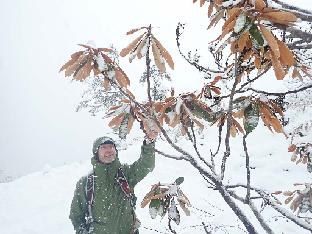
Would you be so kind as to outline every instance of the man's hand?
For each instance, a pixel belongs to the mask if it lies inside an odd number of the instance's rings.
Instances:
[[[151,139],[147,137],[149,136],[145,135],[143,143],[144,145],[153,143],[157,140],[155,139]]]
[[[143,121],[141,121],[140,124],[140,130],[141,128],[144,133],[145,134],[143,143],[144,145],[153,143],[157,140],[155,139],[151,139],[148,135],[145,129],[144,128]]]
[[[140,128],[144,133],[145,134],[143,143],[144,145],[154,143],[156,140],[158,134],[159,133],[152,129],[151,129],[147,126],[148,124],[147,125],[142,121],[140,121]]]

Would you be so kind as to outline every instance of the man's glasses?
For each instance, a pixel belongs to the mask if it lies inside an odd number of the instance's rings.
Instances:
[[[104,145],[100,145],[99,149],[110,149],[114,148],[114,145],[110,144],[102,144]]]

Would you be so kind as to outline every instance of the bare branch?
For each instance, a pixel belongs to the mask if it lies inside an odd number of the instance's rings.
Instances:
[[[246,141],[247,135],[244,135],[243,138],[243,144],[246,160],[246,169],[247,185],[247,191],[246,196],[245,200],[246,198],[246,203],[249,203],[250,201],[250,172],[249,157]]]
[[[312,88],[312,84],[305,86],[298,89],[292,90],[286,92],[280,93],[268,92],[251,88],[246,89],[245,91],[252,91],[254,92],[263,94],[271,96],[284,96],[290,94],[298,93],[305,90]]]
[[[236,194],[234,191],[230,191],[228,192],[232,195],[231,196],[240,201],[243,203],[247,204],[253,212],[255,216],[265,231],[269,234],[274,234],[273,230],[269,227],[260,213],[257,209],[254,203],[250,200],[246,203],[246,199],[244,199]],[[262,196],[261,198],[263,199]]]
[[[223,180],[225,171],[226,161],[229,156],[231,151],[229,141],[230,135],[230,131],[232,124],[232,117],[233,101],[236,88],[237,85],[239,81],[238,74],[238,63],[237,52],[235,55],[235,72],[234,77],[235,75],[235,80],[231,90],[230,96],[229,105],[227,113],[227,124],[225,140],[225,144],[226,150],[222,159],[221,170],[221,180]]]
[[[176,29],[176,39],[177,45],[179,52],[184,59],[191,65],[193,66],[201,72],[208,73],[206,74],[213,73],[220,73],[223,71],[211,70],[213,69],[206,68],[198,64],[197,63],[192,61],[185,56],[181,50],[180,45],[180,37],[182,34],[181,29],[180,31],[181,26],[183,29],[184,25],[183,24],[179,23]]]
[[[312,231],[312,225],[309,224],[302,220],[292,213],[288,211],[280,205],[276,203],[276,201],[271,198],[268,194],[261,190],[257,190],[258,193],[262,196],[263,196],[267,203],[277,211],[290,220],[295,223],[299,226],[307,230]]]
[[[211,152],[211,156],[214,157],[218,154],[220,149],[222,138],[222,131],[224,124],[225,123],[221,123],[219,127],[218,140],[218,146],[216,152],[214,153]],[[212,161],[214,160],[212,159],[211,159]]]
[[[241,85],[238,89],[237,92],[237,93],[241,93],[244,87],[259,79],[262,76],[271,68],[271,63],[269,63],[262,72],[257,75],[257,76]]]
[[[177,160],[186,160],[188,159],[183,156],[184,155],[178,156],[170,155],[163,152],[155,148],[155,152],[165,157]]]
[[[204,228],[206,234],[212,234],[207,228],[206,224],[203,222],[202,223],[202,224]]]
[[[249,206],[253,212],[255,216],[265,231],[269,234],[274,234],[273,230],[268,226],[261,214],[257,209],[254,203],[250,200],[249,202]]]
[[[195,158],[190,158],[189,161],[200,173],[210,179],[215,185],[215,189],[218,190],[221,195],[225,201],[241,221],[244,225],[246,229],[249,233],[257,234],[257,233],[254,227],[251,222],[241,209],[238,207],[232,199],[229,193],[224,186],[221,181],[217,176],[210,173],[206,170],[201,167],[194,159]]]
[[[173,234],[177,234],[177,233],[173,228],[172,230],[171,223],[171,219],[169,219],[168,224],[169,229]]]
[[[205,163],[205,165],[207,165],[215,175],[215,168],[204,159],[199,152],[197,147],[196,136],[194,130],[194,124],[192,121],[191,125],[191,129],[193,137],[193,141],[192,142],[191,137],[190,135],[189,137],[193,144],[194,149],[197,155],[201,161]],[[187,134],[189,135],[189,133],[187,129]]]
[[[287,10],[292,12],[299,18],[306,21],[311,22],[312,22],[312,12],[308,10],[304,9],[291,5],[288,4],[279,0],[271,0],[281,6],[284,10]]]
[[[309,224],[302,220],[292,213],[288,211],[282,206],[277,203],[271,196],[271,195],[264,191],[264,190],[253,187],[250,187],[250,188],[258,193],[266,202],[269,205],[284,216],[285,217],[293,222],[299,226],[307,230],[312,231],[312,225]],[[247,186],[243,184],[237,184],[235,185],[228,185],[224,187],[228,188],[232,188],[241,187],[247,188]]]
[[[148,99],[150,103],[152,102],[151,93],[150,76],[150,64],[151,60],[149,54],[151,42],[151,25],[149,25],[148,29],[147,38],[148,41],[146,57],[146,73],[147,89]]]

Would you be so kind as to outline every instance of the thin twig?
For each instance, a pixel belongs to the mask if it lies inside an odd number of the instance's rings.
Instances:
[[[237,52],[235,55],[235,74],[234,72],[235,80],[231,90],[230,98],[229,103],[229,107],[227,113],[227,124],[225,140],[225,145],[226,149],[224,153],[224,155],[222,159],[221,170],[221,180],[223,180],[224,176],[226,163],[227,159],[230,155],[231,150],[230,147],[229,138],[230,140],[230,131],[232,124],[232,117],[233,101],[236,88],[239,79],[237,75],[238,75],[238,63]]]
[[[224,122],[222,122],[219,127],[218,132],[218,145],[217,149],[215,153],[211,153],[213,152],[210,150],[211,156],[211,160],[213,168],[215,168],[215,163],[214,158],[218,153],[220,149],[222,138],[222,131],[224,124]]]
[[[296,93],[312,88],[312,84],[305,86],[298,89],[292,90],[285,92],[281,93],[283,92],[278,93],[270,92],[266,92],[261,90],[257,90],[253,88],[249,88],[244,91],[252,91],[254,92],[263,94],[271,96],[283,96]]]
[[[169,229],[172,233],[177,234],[175,230],[172,229],[171,224],[171,219],[169,219],[168,224]]]
[[[213,217],[214,215],[206,211],[199,208],[197,208],[192,205],[192,209],[195,209],[196,210],[204,213],[210,217]]]
[[[291,5],[288,4],[279,0],[271,0],[274,2],[280,5],[282,8],[292,12],[298,17],[303,20],[305,20],[309,22],[312,22],[312,12],[308,10],[304,9]]]
[[[193,138],[193,146],[196,153],[200,160],[211,169],[212,172],[215,173],[215,168],[210,164],[203,158],[198,150],[197,145],[196,136],[194,130],[194,122],[192,122],[190,127],[192,132]],[[188,134],[188,129],[187,132]]]
[[[268,63],[261,73],[260,73],[255,77],[244,83],[237,89],[237,93],[240,93],[243,89],[246,86],[257,80],[265,74],[270,69],[272,64],[270,63]]]
[[[202,224],[204,228],[206,234],[212,234],[207,228],[207,227],[203,221]]]
[[[151,104],[152,102],[151,94],[150,75],[150,64],[151,60],[149,56],[149,52],[151,43],[151,25],[149,25],[148,30],[147,36],[148,40],[147,50],[146,57],[146,71],[147,89],[148,99]]]
[[[246,142],[247,134],[243,136],[243,145],[246,159],[245,163],[246,169],[246,175],[247,185],[247,189],[246,198],[245,199],[247,204],[249,204],[250,200],[250,173],[249,156]]]
[[[159,154],[164,156],[165,157],[177,160],[187,160],[183,155],[181,156],[176,156],[167,154],[157,149],[155,149],[155,152]]]
[[[181,50],[180,45],[181,45],[179,39],[180,41],[180,37],[182,34],[182,33],[180,29],[182,26],[183,28],[183,24],[179,23],[176,29],[176,39],[177,45],[179,52],[184,59],[191,65],[193,66],[201,72],[207,73],[220,73],[223,71],[218,71],[207,68],[204,67],[195,62],[192,61],[185,56]]]

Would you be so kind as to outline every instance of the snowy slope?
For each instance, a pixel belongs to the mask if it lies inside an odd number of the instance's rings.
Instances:
[[[0,233],[5,234],[65,234],[74,233],[68,215],[75,184],[78,179],[89,171],[91,167],[89,161],[75,163],[56,168],[46,166],[44,170],[20,178],[12,182],[0,184]],[[226,233],[225,229],[230,233],[244,233],[241,224],[221,199],[217,193],[207,188],[205,182],[194,169],[184,162],[165,158],[158,155],[155,170],[146,177],[135,189],[139,203],[149,190],[151,185],[159,181],[164,182],[172,182],[179,176],[184,176],[186,181],[180,186],[190,199],[193,206],[190,218],[182,214],[181,224],[174,227],[178,233],[205,233],[202,225],[203,221],[213,233]],[[310,177],[303,165],[296,165],[290,161],[290,155],[287,151],[287,143],[282,135],[273,135],[267,131],[257,128],[248,140],[252,166],[256,168],[252,172],[252,183],[256,186],[270,191],[291,189],[294,182],[301,182],[305,179]],[[232,155],[229,161],[229,169],[230,173],[226,174],[226,181],[233,183],[245,180],[244,174],[245,170],[243,153],[241,149],[241,137],[236,137],[232,143]],[[280,217],[278,213],[267,208],[262,212],[276,233],[308,233]],[[149,216],[147,208],[143,209],[137,208],[138,214],[142,222],[141,233],[170,233],[167,227],[167,218],[152,220]],[[130,163],[137,159],[139,154],[139,141],[128,145],[128,151],[120,151],[119,155],[122,162]],[[211,147],[215,147],[216,141],[210,129],[210,134],[206,134],[205,139],[200,139],[201,142],[209,142]],[[168,152],[172,150],[159,140],[156,147]],[[265,232],[256,224],[256,225],[261,234]],[[191,152],[191,148],[184,144],[187,150]],[[258,223],[253,217],[253,223]],[[268,216],[275,217],[268,220]],[[254,217],[251,213],[247,216]]]
[[[1,165],[12,162],[11,168],[19,172],[25,169],[39,168],[42,162],[59,162],[78,160],[85,158],[90,149],[84,147],[89,145],[93,137],[107,130],[106,125],[102,120],[92,118],[86,113],[75,113],[74,110],[80,96],[80,89],[75,85],[68,85],[61,75],[57,75],[58,68],[70,54],[77,49],[76,44],[92,39],[102,46],[107,46],[108,43],[118,41],[117,48],[121,48],[129,42],[129,38],[124,36],[124,32],[133,27],[152,23],[159,27],[159,36],[168,43],[168,48],[175,48],[174,31],[176,24],[179,20],[186,21],[186,11],[191,12],[187,19],[196,19],[206,27],[206,20],[200,20],[198,13],[199,6],[193,6],[191,1],[186,1],[182,11],[173,10],[177,1],[172,1],[172,6],[162,9],[163,19],[158,18],[160,10],[148,4],[153,11],[142,10],[133,18],[134,14],[130,9],[130,5],[137,6],[129,2],[120,14],[128,16],[112,24],[103,19],[103,9],[106,9],[105,19],[109,18],[107,14],[111,12],[115,14],[116,5],[107,6],[107,1],[96,1],[97,7],[92,4],[86,6],[83,0],[60,1],[16,0],[2,7],[0,17],[3,24],[0,28],[2,32],[0,65],[2,90],[0,94],[2,115],[0,123],[2,131],[1,138]],[[75,184],[77,180],[91,169],[89,161],[82,161],[55,168],[46,166],[44,170],[22,177],[12,182],[0,184],[0,234],[67,234],[74,233],[68,215]],[[171,182],[179,176],[184,176],[185,180],[181,187],[191,200],[193,206],[191,216],[187,217],[183,215],[180,226],[174,227],[179,234],[204,233],[202,222],[206,224],[213,233],[243,233],[241,224],[216,192],[212,191],[194,169],[184,162],[176,161],[157,156],[156,169],[136,187],[139,202],[155,182]],[[252,185],[272,191],[293,189],[293,182],[305,182],[311,180],[311,175],[307,173],[304,164],[296,165],[290,161],[290,155],[287,151],[288,144],[282,135],[273,135],[267,130],[257,129],[248,139],[252,170]],[[241,148],[242,139],[239,137],[232,142],[232,152],[225,181],[232,183],[245,181],[244,153]],[[304,234],[309,232],[295,226],[267,207],[263,213],[275,232],[288,234],[297,233]],[[142,222],[141,233],[169,233],[166,219],[153,220],[149,217],[148,210],[137,208],[138,214]],[[139,143],[129,145],[128,151],[120,151],[121,161],[131,163],[139,156]],[[203,140],[209,147],[216,148],[217,139],[213,131],[209,130]],[[194,74],[182,69],[181,76],[176,76],[179,83]],[[306,7],[308,0],[288,1],[287,2]],[[158,142],[156,147],[166,152],[171,150],[168,146]],[[40,58],[41,69],[32,69],[35,59]],[[189,33],[188,41],[197,42],[193,34]],[[22,139],[15,148],[17,135]],[[209,148],[204,148],[200,152],[209,152]],[[192,147],[183,145],[190,152]],[[110,4],[121,4],[110,0]],[[165,16],[165,10],[172,18]],[[257,225],[260,234],[262,229]],[[155,13],[156,17],[152,17],[151,13]],[[172,39],[167,41],[166,35]],[[173,13],[180,14],[178,18]],[[253,218],[254,223],[258,222]]]

